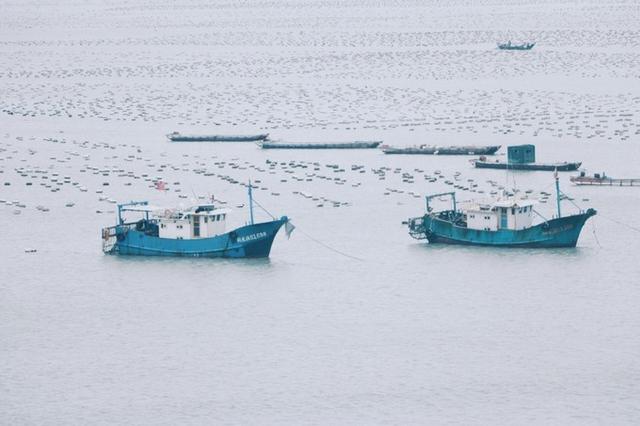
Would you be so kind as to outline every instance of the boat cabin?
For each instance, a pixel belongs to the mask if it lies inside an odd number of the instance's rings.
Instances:
[[[118,218],[120,226],[130,226],[135,225],[135,229],[150,236],[171,239],[189,239],[208,238],[226,233],[226,218],[230,210],[217,208],[213,204],[195,206],[185,209],[166,209],[149,205],[145,202],[135,202],[127,204],[119,205]],[[144,213],[144,218],[136,222],[125,222],[121,215],[125,212],[139,212]]]
[[[506,200],[499,200],[489,204],[478,203],[465,209],[466,216],[467,228],[472,229],[490,231],[497,231],[501,229],[519,230],[531,227],[533,220],[533,207],[536,201],[528,200],[504,199]]]
[[[529,144],[522,145],[510,146],[507,149],[507,153],[508,163],[513,164],[526,164],[535,163],[535,145]]]
[[[158,235],[161,238],[178,239],[187,239],[206,238],[224,234],[226,231],[226,216],[229,211],[225,209],[216,209],[210,205],[208,206],[199,206],[186,210],[171,212],[158,216],[156,220],[158,227]]]

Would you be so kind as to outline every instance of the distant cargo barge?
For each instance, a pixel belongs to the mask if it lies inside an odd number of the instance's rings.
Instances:
[[[365,141],[343,142],[304,143],[294,143],[272,142],[265,142],[258,143],[262,149],[369,149],[376,148],[383,142],[379,141]]]
[[[481,160],[474,160],[473,162],[476,168],[489,169],[501,169],[535,171],[575,171],[581,166],[581,162],[546,163],[513,163],[498,161],[490,161],[479,159]]]
[[[251,142],[262,141],[268,139],[269,134],[241,135],[183,135],[178,132],[174,132],[166,136],[173,142]]]
[[[510,146],[507,149],[507,162],[496,160],[491,162],[482,156],[478,159],[472,161],[476,168],[493,169],[525,170],[530,171],[575,171],[581,166],[581,162],[536,163],[535,154],[535,146],[530,144]]]
[[[494,155],[499,149],[501,145],[491,146],[435,146],[421,145],[423,146],[409,147],[405,148],[385,146],[382,147],[382,151],[386,154],[399,154],[444,155]]]
[[[640,178],[612,178],[607,176],[603,173],[602,175],[598,174],[594,174],[593,176],[588,176],[583,172],[578,176],[574,176],[570,177],[570,180],[573,184],[583,186],[589,185],[590,186],[640,186]]]

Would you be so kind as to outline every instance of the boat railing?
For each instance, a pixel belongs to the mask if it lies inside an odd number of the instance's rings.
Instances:
[[[117,241],[118,235],[121,235],[127,232],[131,229],[135,227],[138,222],[127,222],[118,225],[110,226],[102,228],[102,244],[103,252],[107,253],[111,251],[115,245]]]
[[[427,238],[426,236],[424,224],[424,217],[418,217],[416,218],[412,218],[408,220],[409,233],[411,237],[418,240],[422,240]]]
[[[102,249],[104,253],[108,253],[112,251],[117,241],[117,234],[118,236],[117,230],[118,226],[113,226],[109,227],[102,228]]]
[[[534,209],[532,209],[533,213],[540,217],[543,221],[543,223],[547,223],[548,225],[548,219],[536,210]]]

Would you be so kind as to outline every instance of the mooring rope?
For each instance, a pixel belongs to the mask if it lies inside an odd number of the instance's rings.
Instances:
[[[640,228],[635,227],[633,226],[617,220],[607,216],[600,213],[598,213],[598,215],[617,224],[625,227],[632,230],[640,233]]]
[[[296,229],[308,238],[314,242],[326,248],[327,249],[332,251],[345,257],[359,261],[363,261],[364,259],[354,256],[350,255],[332,247],[321,241],[313,237],[302,230],[297,226],[296,225]]]
[[[307,233],[300,229],[298,225],[296,225],[295,228],[297,230],[308,238],[312,241],[324,247],[329,250],[346,257],[354,260],[363,261],[363,259],[350,255],[330,246],[327,244],[313,237]],[[253,198],[253,202],[269,215],[272,219],[276,220],[276,217],[272,215],[269,211],[254,199]]]
[[[591,221],[592,228],[593,232],[593,235],[596,241],[597,245],[601,248],[602,248],[601,244],[600,244],[597,236],[596,231],[595,221]]]
[[[273,219],[276,220],[276,217],[270,213],[270,212],[254,199],[253,198],[253,202],[257,205]]]

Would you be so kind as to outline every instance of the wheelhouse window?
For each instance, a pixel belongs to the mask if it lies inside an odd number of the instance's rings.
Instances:
[[[200,235],[200,217],[196,215],[194,216],[193,217],[193,233],[195,237],[199,237]]]

